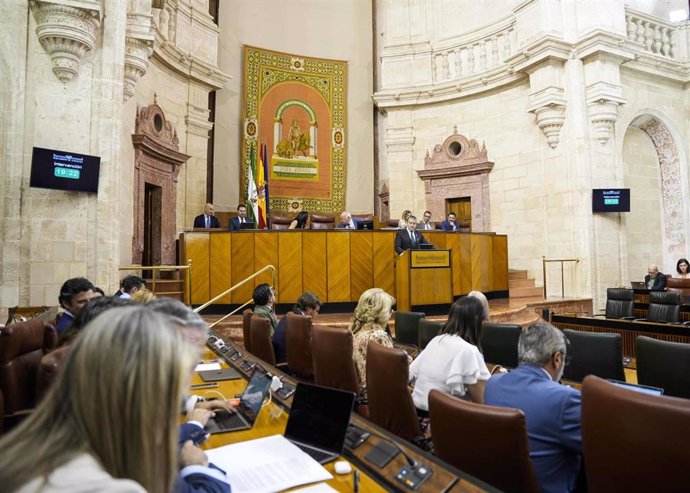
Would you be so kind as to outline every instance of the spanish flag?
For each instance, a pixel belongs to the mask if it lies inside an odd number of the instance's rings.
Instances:
[[[264,229],[268,226],[267,215],[267,199],[266,195],[267,191],[266,155],[266,147],[264,144],[260,144],[260,157],[256,172],[257,195],[258,217],[258,229]]]

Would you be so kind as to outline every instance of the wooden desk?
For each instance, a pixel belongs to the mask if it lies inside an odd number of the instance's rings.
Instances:
[[[276,286],[277,302],[292,304],[306,290],[312,291],[324,302],[357,302],[362,293],[369,288],[378,287],[396,297],[395,270],[394,230],[355,231],[349,230],[308,230],[268,231],[250,230],[231,232],[219,230],[183,232],[180,236],[180,259],[184,263],[192,259],[192,304],[202,304],[269,264],[276,266]],[[449,249],[451,253],[452,296],[460,296],[474,290],[508,296],[508,248],[506,236],[486,233],[451,233],[439,231],[424,231],[425,237],[439,249]],[[270,282],[271,276],[267,273],[220,300],[218,304],[242,304],[251,299],[253,288],[259,283]]]
[[[681,325],[665,324],[615,319],[570,316],[566,315],[553,315],[551,321],[553,325],[561,329],[570,329],[590,332],[617,333],[621,335],[623,356],[636,358],[636,338],[640,335],[671,342],[690,343],[690,327]]]
[[[351,422],[363,429],[385,437],[390,441],[397,443],[405,452],[419,462],[433,468],[433,475],[416,491],[455,492],[468,492],[497,491],[490,486],[461,472],[382,429],[353,413]],[[372,434],[365,443],[353,450],[346,448],[343,459],[348,461],[361,472],[360,492],[374,492],[394,490],[405,491],[394,479],[394,475],[407,463],[403,455],[399,454],[381,471],[363,458],[381,439]],[[267,436],[284,433],[292,397],[284,400],[274,395],[271,404],[262,408],[252,429],[241,431],[211,435],[201,447],[207,449]],[[291,385],[296,385],[296,381],[237,346],[230,339],[224,339],[225,344],[241,352],[241,356],[237,361],[233,361],[208,349],[204,360],[221,359],[224,363],[236,369],[247,379],[249,375],[240,365],[242,360],[258,362],[263,368],[278,376]],[[246,380],[222,381],[217,389],[194,390],[197,395],[213,397],[213,391],[217,390],[229,399],[242,391],[246,385]],[[334,474],[332,462],[323,466],[334,475],[334,479],[327,481],[328,485],[339,491],[353,492],[352,474],[341,476]],[[196,372],[191,383],[203,383]]]

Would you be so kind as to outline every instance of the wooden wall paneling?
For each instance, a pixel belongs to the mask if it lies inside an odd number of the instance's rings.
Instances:
[[[472,290],[478,290],[483,292],[492,291],[491,287],[492,281],[492,250],[491,246],[492,244],[490,235],[472,234],[471,239],[472,285]]]
[[[209,243],[209,266],[210,288],[209,299],[218,295],[232,286],[231,265],[232,265],[231,250],[231,239],[232,235],[229,233],[209,233],[210,242]],[[216,304],[228,304],[232,303],[232,299],[231,294],[225,296],[216,302]]]
[[[396,309],[400,311],[411,311],[411,293],[410,285],[411,281],[410,268],[410,251],[406,250],[400,255],[395,257],[395,275]]]
[[[187,258],[183,260],[185,264],[188,258],[192,260],[191,275],[192,304],[197,305],[203,304],[210,299],[209,294],[209,233],[200,233],[188,232],[184,234],[183,240],[185,244],[184,250]]]
[[[278,303],[294,303],[303,291],[303,279],[302,275],[303,271],[303,237],[305,233],[298,231],[286,231],[278,233],[278,254],[279,258],[278,279],[278,286],[277,299]]]
[[[350,256],[351,260],[350,277],[350,300],[358,300],[362,293],[368,289],[374,287],[373,280],[373,232],[367,232],[363,231],[350,233]]]
[[[328,297],[327,266],[326,232],[305,232],[303,238],[303,250],[304,254],[302,262],[303,284],[304,291],[311,291],[322,301],[326,301]]]
[[[395,275],[395,260],[397,256],[394,249],[395,231],[373,231],[372,236],[373,287],[379,287],[396,298]]]
[[[254,240],[255,235],[260,233],[246,232],[241,233],[233,233],[233,237],[231,243],[231,254],[233,265],[231,275],[232,285],[235,285],[254,273],[254,259],[255,255]],[[249,282],[232,292],[232,304],[242,304],[251,299],[254,286],[254,282]]]
[[[278,232],[261,231],[254,234],[254,246],[255,250],[254,263],[254,273],[268,265],[272,265],[276,267],[274,290],[279,291],[278,280],[279,254],[278,256]],[[254,287],[262,283],[272,284],[272,276],[270,271],[260,275],[255,278]]]
[[[508,273],[509,271],[508,260],[508,238],[504,235],[496,235],[492,237],[493,265],[492,281],[494,291],[509,291]]]
[[[454,233],[443,233],[444,237],[445,249],[451,249],[451,275],[453,296],[460,296],[463,292],[463,279],[467,277],[468,273],[467,268],[463,266],[463,255],[462,240],[465,235]]]
[[[435,230],[431,231],[421,231],[427,241],[433,244],[436,249],[446,249],[446,241],[447,233],[443,232],[439,230]]]
[[[350,248],[350,233],[346,231],[332,231],[327,234],[328,294],[328,302],[350,302],[350,267],[351,263]]]
[[[452,270],[443,268],[420,268],[416,269],[410,269],[410,301],[415,305],[421,305],[447,303],[453,303],[452,288]]]

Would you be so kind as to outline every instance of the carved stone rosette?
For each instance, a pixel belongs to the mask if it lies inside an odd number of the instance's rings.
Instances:
[[[86,54],[95,47],[97,34],[99,29],[101,10],[99,2],[72,0],[68,2],[62,2],[58,0],[30,0],[30,6],[37,25],[36,32],[39,42],[51,57],[53,64],[53,72],[62,82],[66,82],[74,78],[79,72],[80,62]]]

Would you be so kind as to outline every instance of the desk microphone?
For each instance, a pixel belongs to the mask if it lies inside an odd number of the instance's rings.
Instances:
[[[393,477],[400,483],[412,490],[416,490],[433,472],[430,468],[418,462],[400,447],[398,443],[374,431],[369,432],[380,439],[391,445],[401,453],[406,460],[407,465],[402,467],[402,469]]]

